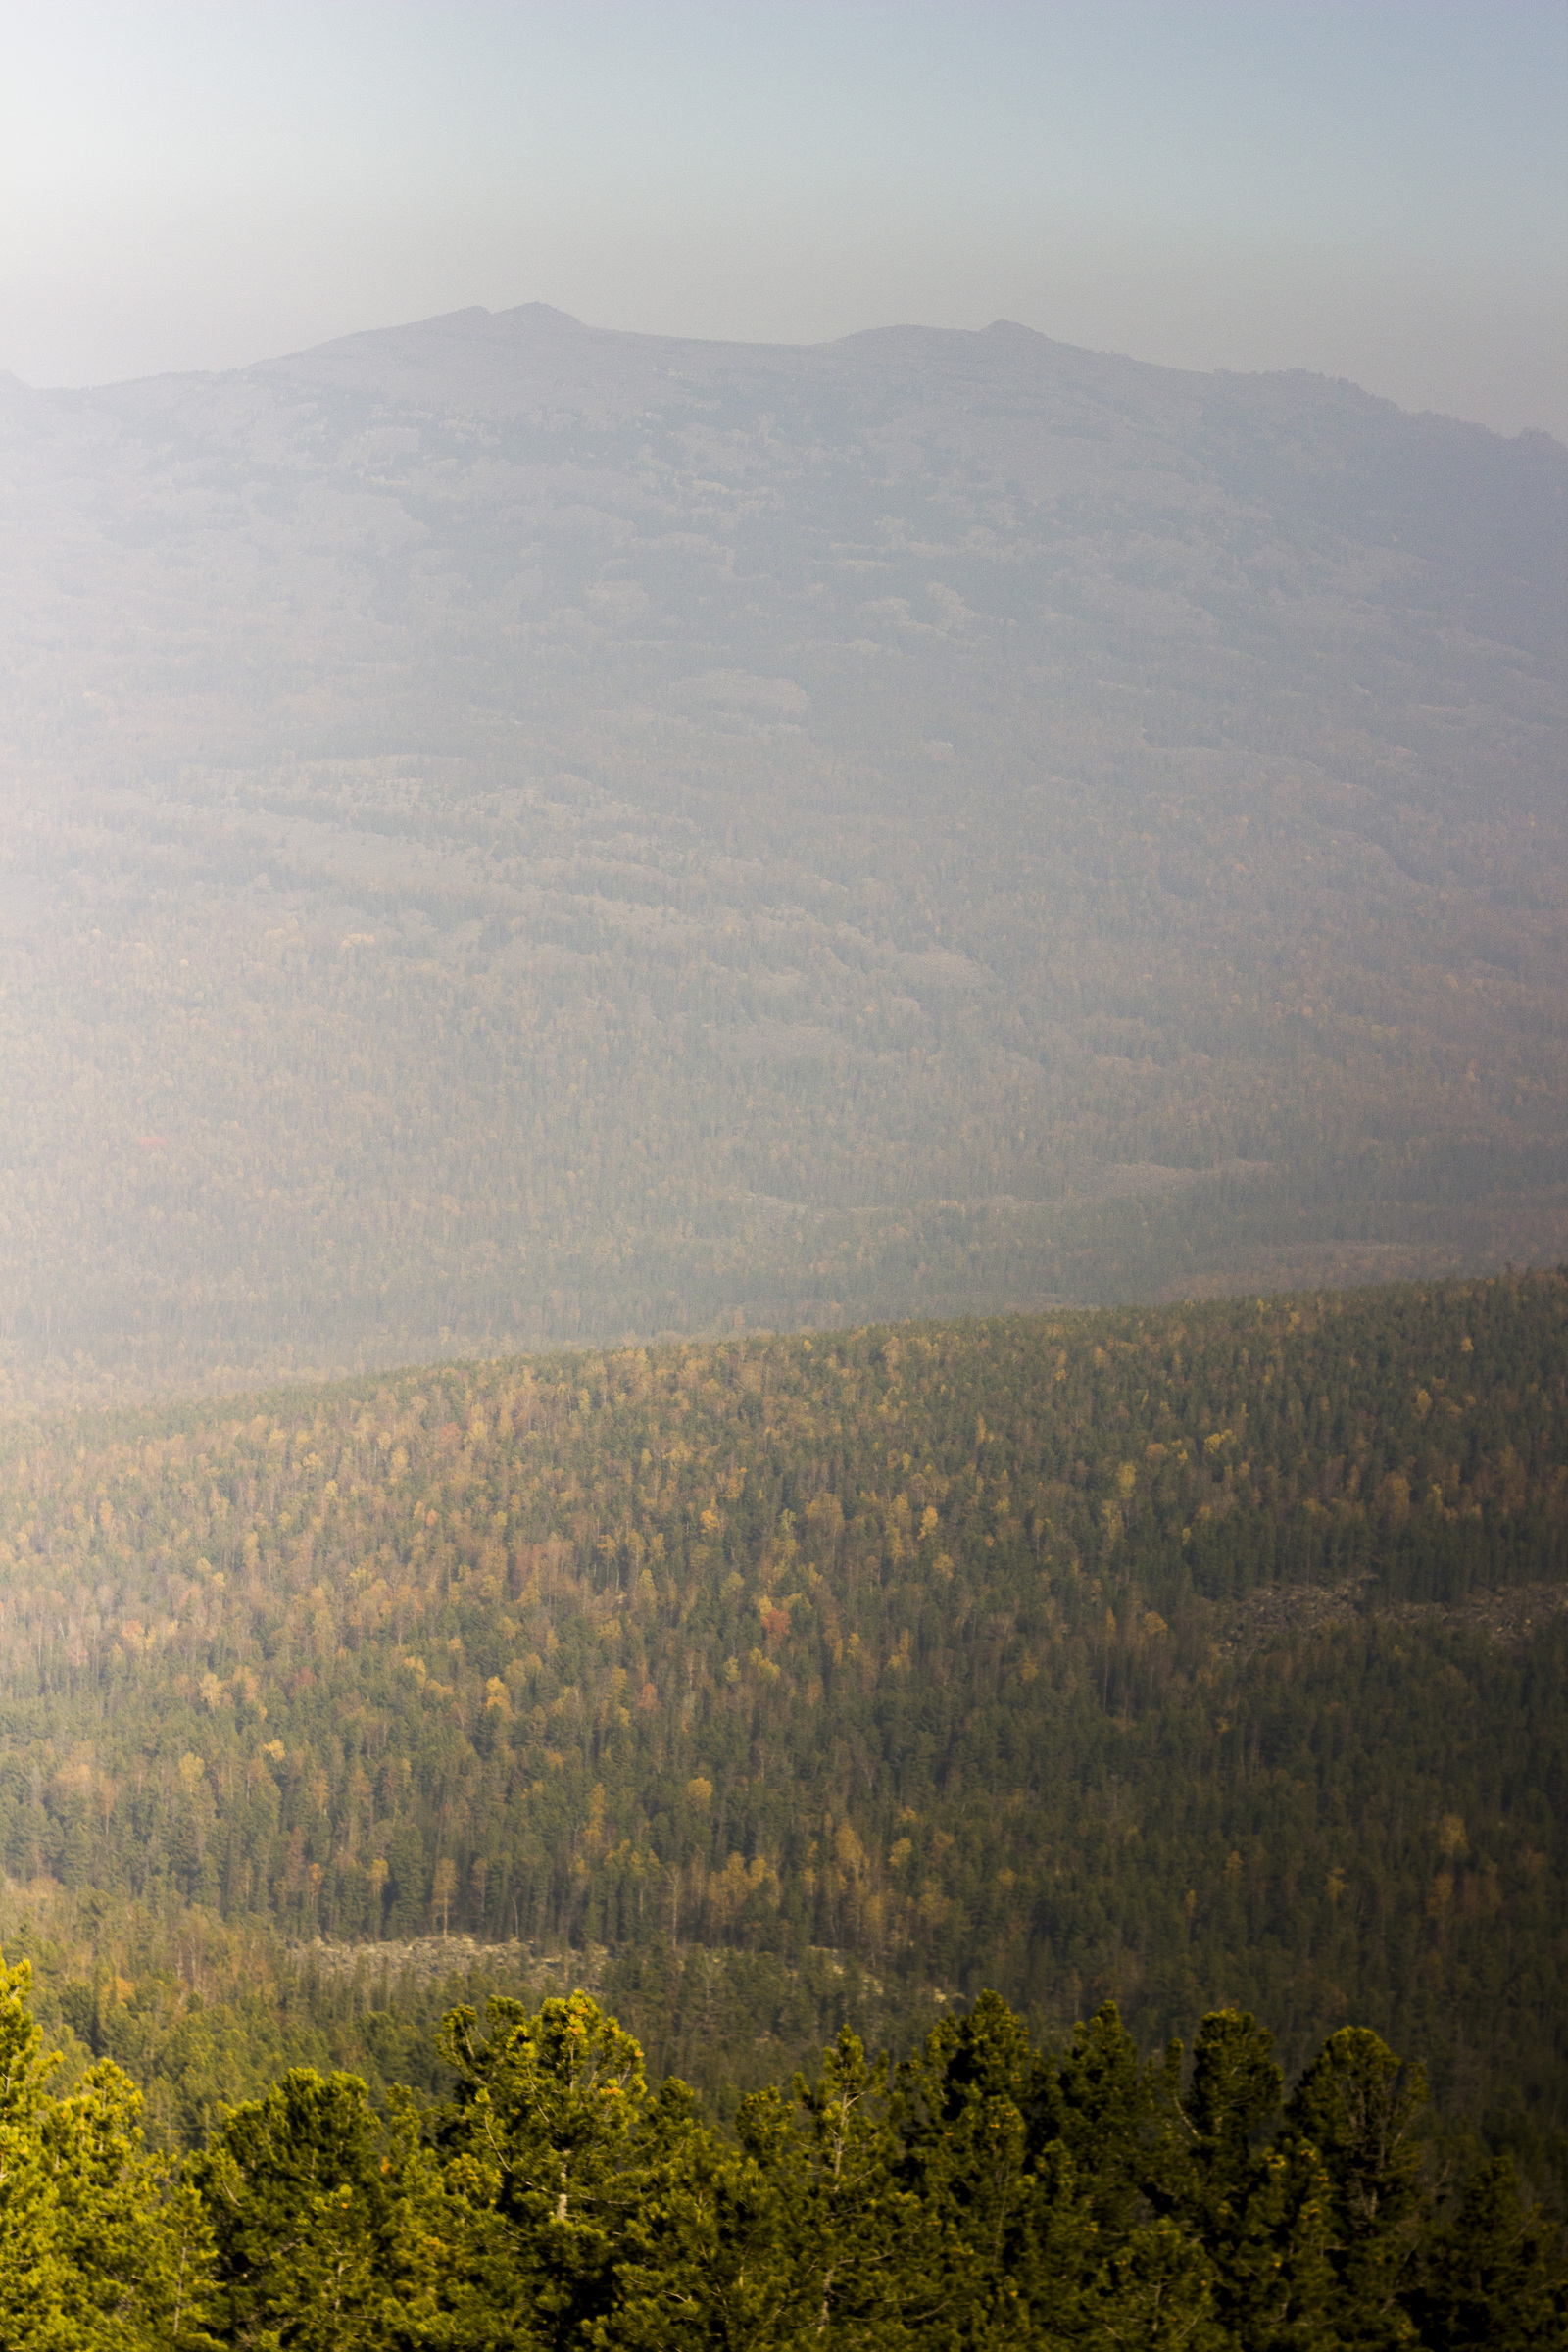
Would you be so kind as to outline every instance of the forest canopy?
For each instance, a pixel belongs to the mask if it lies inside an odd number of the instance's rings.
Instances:
[[[1106,2003],[1056,2058],[1034,2049],[1021,2020],[990,1992],[897,2066],[843,2032],[813,2073],[749,2095],[727,2139],[705,2129],[678,2080],[650,2090],[637,2042],[580,1992],[530,2013],[515,1999],[450,2011],[437,2034],[451,2090],[423,2109],[405,2093],[378,2116],[357,2077],[293,2069],[263,2097],[230,2110],[203,2148],[177,2170],[145,2149],[133,2083],[109,2060],[65,2097],[53,2095],[24,1963],[0,1975],[1,2340],[33,2352],[287,2346],[333,2352],[566,2352],[566,2347],[805,2347],[1190,2346],[1193,2352],[1359,2352],[1553,2346],[1568,2319],[1568,2273],[1505,2159],[1480,2163],[1456,2183],[1435,2182],[1420,2133],[1427,2085],[1369,2031],[1345,2027],[1318,2051],[1288,2098],[1267,2032],[1235,2008],[1203,2018],[1188,2065],[1179,2041],[1149,2063]]]
[[[625,2000],[689,1945],[789,1971],[826,1947],[887,1988],[998,1989],[1050,2036],[1114,1997],[1140,2036],[1163,2038],[1208,2005],[1237,2001],[1268,2020],[1290,2069],[1343,2023],[1364,2023],[1428,2065],[1440,2101],[1545,2164],[1568,2122],[1568,2056],[1561,2003],[1568,1549],[1568,1279],[1548,1274],[1351,1294],[774,1338],[427,1368],[339,1388],[9,1429],[0,1483],[0,1856],[13,1881],[341,1944],[457,1934],[556,1951],[612,1948]],[[758,2080],[739,1995],[710,2079]]]

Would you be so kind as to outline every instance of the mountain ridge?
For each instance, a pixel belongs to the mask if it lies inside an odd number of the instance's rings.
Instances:
[[[375,353],[467,320],[497,328],[524,322],[593,340],[744,361],[815,356],[906,343],[930,349],[1014,342],[1075,361],[1129,370],[1167,384],[1305,387],[1334,394],[1367,410],[1460,428],[1505,444],[1543,442],[1559,451],[1566,446],[1546,428],[1526,426],[1510,434],[1444,410],[1407,408],[1388,396],[1372,392],[1353,378],[1299,367],[1275,369],[1195,368],[1139,359],[1135,353],[1076,344],[1000,315],[981,328],[935,327],[912,319],[859,329],[812,343],[665,335],[655,331],[600,326],[545,301],[532,300],[496,309],[480,304],[327,337],[321,341],[215,369],[167,370],[71,387],[35,385],[0,368],[0,383],[46,397],[96,396],[142,387],[186,382],[219,382],[249,374],[286,372],[303,363],[354,352]]]
[[[1006,322],[970,332],[889,328],[798,350],[632,338],[529,306],[360,334],[234,373],[0,401],[0,1033],[16,1107],[0,1162],[0,1371],[30,1397],[683,1329],[933,1312],[1548,1260],[1568,1247],[1568,818],[1561,650],[1568,452],[1402,412],[1328,380],[1194,376],[1058,345]],[[1211,1177],[1185,1202],[1103,1174],[1133,1166]],[[751,1206],[779,1196],[810,1209],[793,1239]]]

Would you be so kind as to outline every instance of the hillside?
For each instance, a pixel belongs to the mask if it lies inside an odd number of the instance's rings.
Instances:
[[[790,1975],[832,1953],[903,2003],[995,1985],[1053,2038],[1112,1996],[1146,2044],[1228,1999],[1257,2010],[1293,2070],[1341,2023],[1366,2023],[1430,2068],[1440,2103],[1546,2162],[1568,2127],[1561,1954],[1568,1930],[1568,1276],[1558,1273],[1327,1296],[769,1338],[427,1368],[335,1388],[9,1430],[0,1474],[0,1857],[15,1882],[96,1894],[191,1932],[377,1942],[452,1932],[552,1951],[612,1946],[618,1990],[662,2018],[673,1953],[701,1946],[752,1969],[708,2054],[710,2073],[756,2082],[758,2034],[777,2053]]]
[[[976,335],[893,329],[805,351],[607,334],[535,306],[428,320],[236,371],[57,394],[0,382],[0,1034],[9,1106],[0,1158],[0,1402],[73,1401],[558,1344],[1304,1286],[1551,1261],[1568,1249],[1568,857],[1561,694],[1566,453],[1543,435],[1508,441],[1311,377],[1195,376],[1071,349],[1003,323]]]

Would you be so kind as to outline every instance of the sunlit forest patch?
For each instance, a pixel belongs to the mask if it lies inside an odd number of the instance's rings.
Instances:
[[[831,1952],[893,2004],[994,1986],[1054,2034],[1111,1996],[1146,2039],[1230,1998],[1268,2017],[1289,2066],[1348,2019],[1368,2024],[1428,2064],[1444,2102],[1539,2150],[1564,2130],[1567,2076],[1556,1979],[1563,1915],[1564,1647],[1568,1642],[1568,1320],[1561,1273],[1355,1293],[845,1331],[459,1364],[138,1415],[12,1426],[0,1489],[0,1860],[19,1886],[99,1891],[144,1913],[373,1947],[453,1933],[533,1953],[612,1950],[635,2000],[683,1948],[725,1956],[760,1966],[708,2054],[715,2080],[756,2080],[747,2050],[812,1953]]]

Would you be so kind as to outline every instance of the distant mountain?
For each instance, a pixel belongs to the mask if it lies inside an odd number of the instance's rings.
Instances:
[[[1199,376],[1078,351],[1003,322],[977,334],[890,329],[806,350],[608,334],[538,305],[361,335],[237,372],[50,394],[0,378],[0,1361],[23,1396],[750,1321],[778,1325],[1485,1266],[1568,1251],[1568,837],[1561,664],[1568,452],[1542,434],[1507,440],[1310,376]]]

